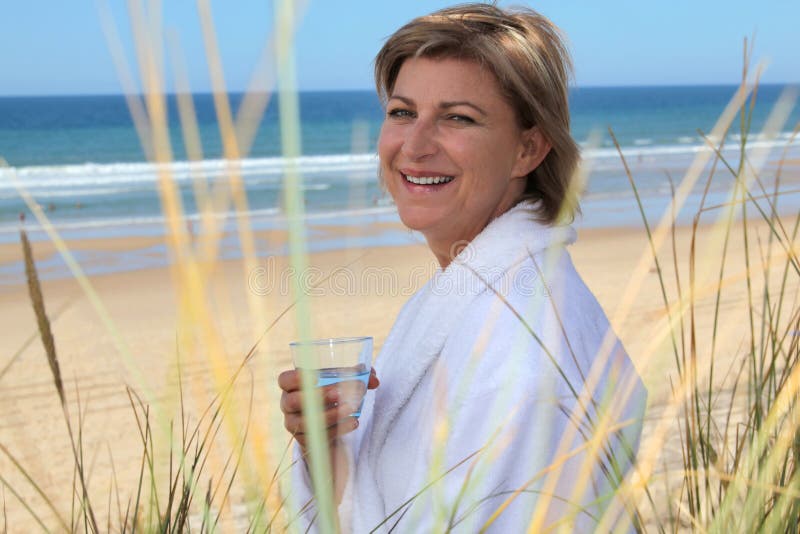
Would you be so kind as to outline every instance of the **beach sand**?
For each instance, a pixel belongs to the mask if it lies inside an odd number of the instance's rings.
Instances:
[[[241,261],[225,261],[206,268],[210,274],[203,300],[191,302],[181,296],[173,268],[160,268],[93,276],[88,280],[104,308],[100,311],[74,278],[44,281],[43,290],[54,333],[72,424],[82,418],[84,458],[92,497],[104,524],[109,506],[112,516],[122,515],[134,495],[141,462],[142,441],[125,386],[156,405],[152,414],[163,413],[179,422],[176,356],[180,355],[185,387],[185,408],[194,421],[210,401],[215,385],[239,365],[265,326],[277,320],[261,342],[238,382],[239,425],[252,390],[253,420],[277,451],[287,442],[278,418],[276,372],[289,367],[287,344],[297,335],[286,257],[261,259],[248,270]],[[0,443],[22,464],[68,521],[74,473],[72,455],[64,421],[24,284],[0,286]],[[644,230],[636,228],[584,229],[570,250],[577,268],[602,305],[647,383],[651,404],[643,438],[657,434],[676,369],[668,337],[658,340],[667,318]],[[310,255],[307,281],[309,310],[315,337],[373,335],[378,351],[403,303],[435,270],[432,255],[422,243],[414,245],[326,251]],[[716,363],[720,387],[745,342],[745,284],[737,277],[725,286]],[[697,244],[698,256],[709,256],[697,271],[699,345],[706,347],[711,336],[714,282],[718,273],[720,241],[710,241],[710,228],[703,228],[705,235]],[[0,455],[0,473],[49,524],[58,525],[40,496],[26,483],[5,455]],[[158,238],[71,241],[70,248],[90,250],[126,250],[158,244]],[[1,491],[10,532],[23,532],[34,523],[29,514],[7,488]],[[681,281],[687,282],[691,228],[681,227],[676,232]],[[741,238],[730,241],[729,274],[741,273],[744,266]],[[679,443],[672,426],[661,451],[670,463],[679,460]],[[675,295],[670,243],[665,243],[662,265],[669,273],[668,294]],[[20,261],[19,247],[0,246],[0,263]],[[50,243],[34,243],[34,254],[40,259],[55,253]],[[626,296],[642,256],[642,285]],[[165,448],[167,426],[155,425],[154,438]],[[235,427],[221,430],[221,439],[229,446],[238,431]],[[211,471],[224,465],[224,456],[212,457],[206,469]],[[185,326],[190,315],[197,321],[210,320],[203,328]],[[117,504],[117,491],[109,505],[109,493],[115,476],[121,506]],[[256,453],[271,454],[262,443],[254,445]],[[212,311],[210,318],[197,313],[198,305]],[[766,244],[766,229],[759,225],[760,240]],[[328,227],[327,231],[341,234],[344,229]],[[274,241],[283,235],[260,236]],[[169,466],[165,463],[157,468],[162,474]],[[707,280],[700,276],[708,264]]]

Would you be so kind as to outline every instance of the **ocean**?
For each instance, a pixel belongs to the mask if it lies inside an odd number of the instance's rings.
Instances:
[[[0,170],[0,243],[18,240],[20,213],[26,214],[25,226],[34,239],[47,238],[20,196],[20,187],[33,196],[63,236],[72,238],[153,235],[163,232],[163,219],[156,184],[158,168],[147,160],[123,96],[67,96],[59,97],[0,97],[0,155],[9,166]],[[736,90],[735,86],[578,88],[571,91],[572,135],[580,142],[589,175],[579,226],[642,225],[620,157],[607,131],[613,129],[643,197],[648,218],[656,220],[666,208],[670,195],[669,175],[678,183],[697,154],[706,149],[698,131],[709,132]],[[390,199],[381,191],[377,179],[376,144],[383,113],[373,91],[300,92],[302,155],[296,163],[303,176],[307,216],[319,224],[368,224],[374,220],[397,220]],[[279,227],[283,220],[281,190],[287,162],[282,156],[277,108],[278,95],[273,97],[265,111],[248,156],[237,163],[245,184],[254,227],[259,228]],[[173,162],[167,167],[181,191],[189,224],[198,219],[193,189],[198,176],[212,184],[224,183],[228,174],[211,94],[192,95],[204,154],[201,161],[187,162],[175,97],[168,97]],[[762,178],[770,184],[775,164],[789,143],[792,129],[800,122],[800,110],[796,106],[778,132],[770,137],[759,134],[786,86],[761,85],[750,125],[749,148],[767,161]],[[733,182],[720,164],[710,188],[709,203],[723,202]],[[738,165],[739,123],[737,119],[726,142],[725,155]],[[696,210],[704,183],[701,179],[679,217],[688,221]],[[796,214],[800,200],[797,194],[781,198],[782,211]],[[795,160],[800,154],[800,143],[794,142],[787,155]],[[244,95],[230,95],[233,111],[238,109]],[[224,208],[219,216],[225,218],[230,215]],[[791,179],[799,186],[796,171]]]

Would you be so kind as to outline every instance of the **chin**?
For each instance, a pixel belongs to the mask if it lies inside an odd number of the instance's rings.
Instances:
[[[424,233],[426,229],[430,228],[440,218],[439,214],[431,213],[436,210],[433,210],[419,207],[405,208],[398,207],[398,213],[403,224],[410,229]]]

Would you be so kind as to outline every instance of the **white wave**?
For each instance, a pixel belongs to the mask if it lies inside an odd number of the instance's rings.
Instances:
[[[327,219],[329,218],[336,219],[369,215],[376,215],[391,214],[396,212],[396,208],[393,203],[389,205],[381,205],[373,207],[352,209],[324,212],[307,213],[305,216],[305,220]]]
[[[643,146],[639,147],[622,147],[622,153],[627,157],[666,156],[685,155],[691,155],[701,152],[713,150],[707,144],[698,143],[690,145],[684,144]],[[758,136],[749,137],[747,145],[748,149],[766,149],[785,148],[792,134],[782,134],[774,137]],[[582,151],[582,156],[586,159],[596,160],[609,159],[618,159],[619,155],[616,148],[595,148]],[[728,141],[724,147],[724,151],[738,150],[738,145],[729,136]],[[792,146],[800,149],[800,139],[795,139]],[[715,143],[718,147],[720,140],[716,139]]]
[[[44,199],[51,200],[65,198],[78,197],[82,198],[96,196],[105,196],[127,194],[139,192],[155,194],[154,186],[150,184],[142,184],[136,187],[125,185],[117,187],[97,187],[75,186],[56,188],[32,188],[28,191],[38,200]],[[320,183],[306,183],[300,188],[304,191],[324,191],[332,188],[330,183],[318,182]],[[18,199],[19,195],[16,190],[0,190],[0,201]],[[277,182],[268,185],[265,189],[279,191],[283,188],[281,183]]]
[[[163,215],[152,215],[121,218],[107,218],[72,220],[66,221],[50,220],[56,231],[62,233],[68,231],[88,231],[100,229],[112,231],[116,229],[132,229],[134,234],[139,229],[147,227],[160,231],[165,227],[166,219]],[[368,216],[382,216],[396,214],[396,208],[392,202],[387,205],[380,205],[367,207],[318,212],[307,212],[304,216],[304,220],[322,222],[328,220],[343,224],[348,224],[347,219]],[[249,210],[247,215],[252,225],[262,220],[278,224],[285,224],[288,217],[283,211],[277,208]],[[214,219],[233,221],[243,216],[240,212],[231,211],[210,214]],[[19,222],[11,222],[0,225],[0,236],[19,233]],[[183,220],[191,223],[195,229],[200,229],[199,225],[205,215],[197,213],[184,215]],[[43,227],[35,220],[31,220],[25,223],[28,232],[38,232],[43,231]]]
[[[245,181],[251,176],[272,177],[277,184],[287,172],[296,171],[305,174],[323,173],[336,175],[340,174],[342,178],[359,177],[359,172],[374,178],[377,171],[377,156],[373,154],[340,154],[338,155],[306,156],[292,159],[277,157],[236,160],[206,160],[194,162],[178,161],[165,164],[147,163],[114,163],[106,164],[90,163],[70,165],[42,166],[32,166],[12,168],[0,168],[0,189],[16,189],[14,177],[19,185],[27,189],[87,187],[155,184],[162,175],[178,183],[187,183],[197,178],[212,180],[240,175]]]
[[[125,187],[88,187],[77,190],[74,188],[65,188],[44,190],[36,190],[34,195],[38,198],[67,198],[77,196],[85,197],[90,196],[97,196],[116,195],[124,193],[130,193],[141,190],[141,188]],[[20,198],[16,191],[0,190],[0,200],[13,199]]]
[[[115,228],[131,226],[139,227],[146,226],[164,226],[167,219],[162,215],[146,216],[71,220],[67,221],[51,220],[53,227],[60,232],[71,230],[86,230],[96,228]],[[269,217],[274,217],[282,213],[277,207],[258,210],[251,210],[246,213],[251,219]],[[212,213],[211,217],[218,220],[236,219],[242,216],[240,212],[228,211],[229,212]],[[0,234],[19,232],[19,223],[0,224]],[[25,223],[27,231],[40,231],[44,229],[34,219]],[[196,213],[183,216],[184,221],[198,222],[207,215]]]
[[[324,191],[330,189],[330,184],[326,183],[319,183],[315,184],[304,184],[303,189],[310,191]]]
[[[36,195],[63,197],[86,195],[109,195],[154,188],[160,176],[168,177],[179,185],[189,185],[196,177],[212,181],[228,180],[238,174],[246,184],[255,184],[281,186],[284,175],[294,170],[303,174],[307,189],[323,190],[338,182],[377,180],[378,161],[376,153],[363,154],[342,154],[307,156],[291,159],[281,157],[249,158],[235,161],[218,159],[193,162],[179,161],[164,164],[146,163],[92,163],[65,165],[0,168],[0,199],[17,197],[17,185]],[[651,138],[636,139],[633,144],[623,147],[623,154],[627,157],[639,158],[681,155],[691,155],[709,149],[700,138],[680,137],[675,144],[667,145],[652,144]],[[783,148],[792,138],[791,132],[783,132],[771,137],[756,133],[750,136],[748,143],[749,148]],[[610,147],[584,149],[583,157],[592,160],[618,160],[617,149]],[[733,149],[738,145],[734,134],[727,138],[726,146]],[[794,146],[800,145],[800,140],[794,139]]]

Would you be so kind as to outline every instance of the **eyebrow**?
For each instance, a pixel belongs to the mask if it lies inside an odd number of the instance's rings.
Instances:
[[[448,101],[439,103],[439,108],[444,109],[460,106],[466,106],[472,108],[483,116],[487,116],[487,113],[482,108],[471,102],[467,101]],[[389,97],[389,100],[396,99],[408,105],[414,105],[415,103],[412,99],[399,95],[394,94]]]

